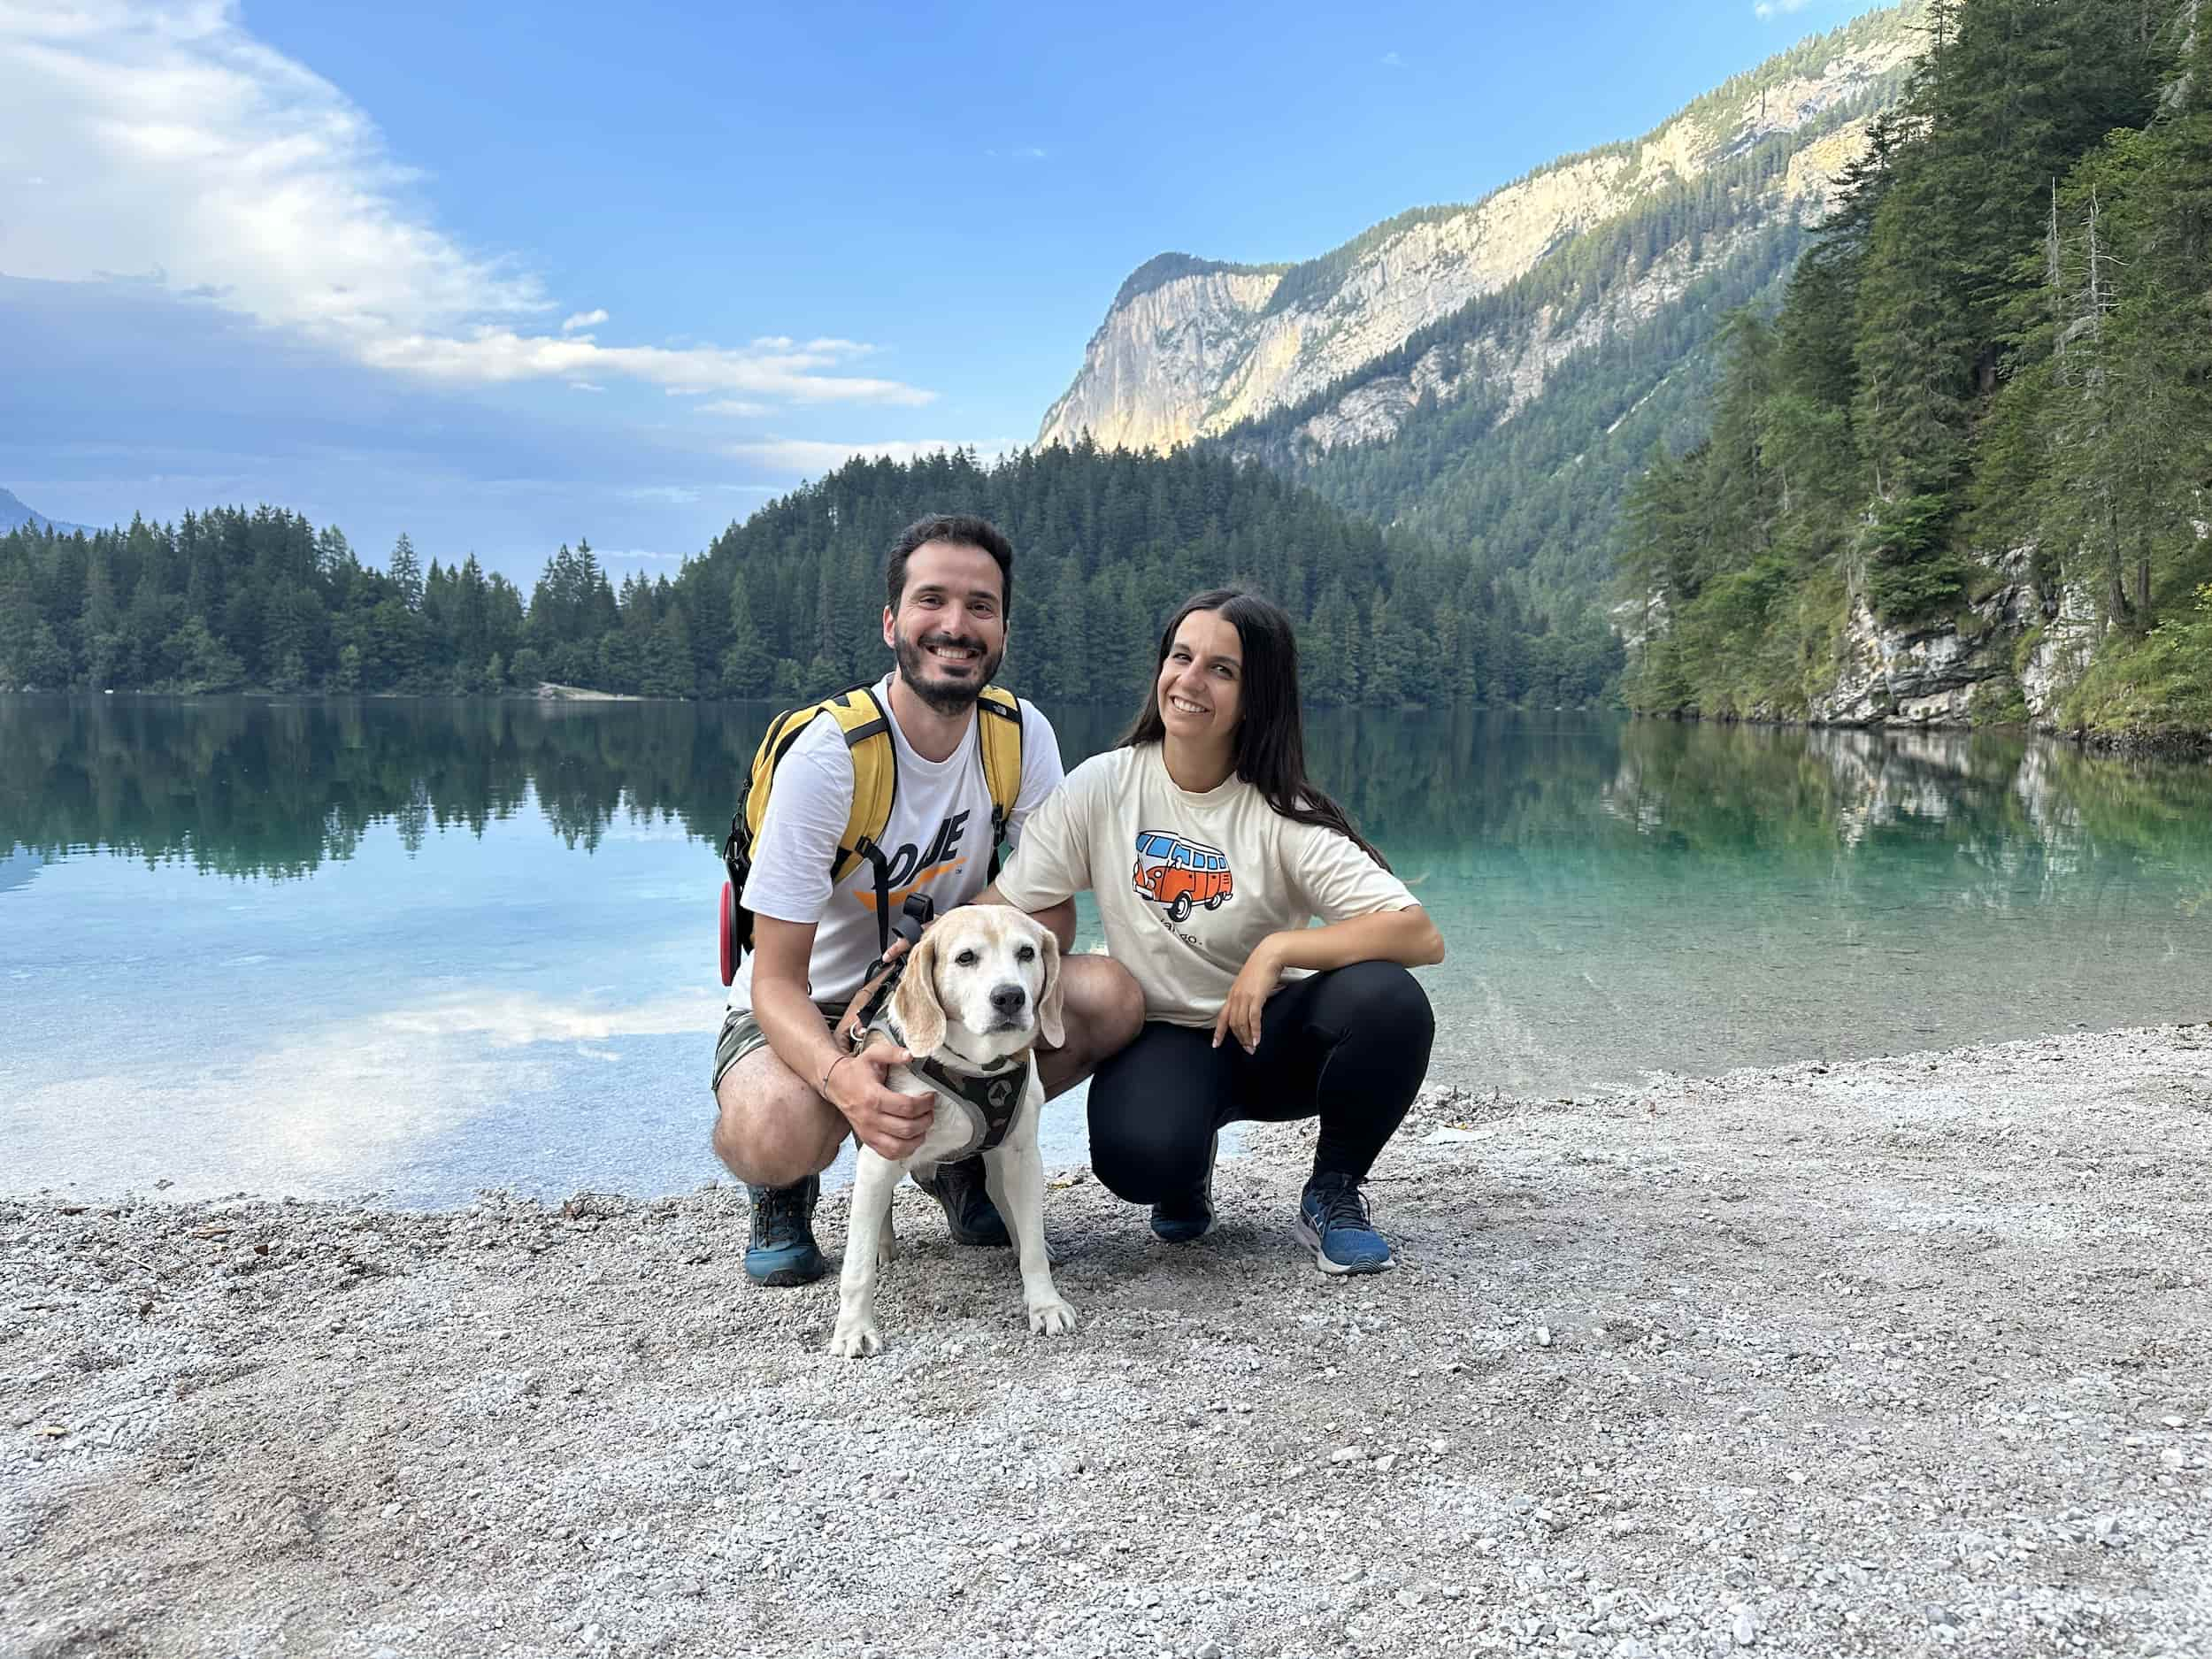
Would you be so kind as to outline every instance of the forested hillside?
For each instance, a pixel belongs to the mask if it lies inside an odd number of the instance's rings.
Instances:
[[[1931,10],[1932,45],[1770,320],[1754,309],[1732,319],[1708,442],[1658,457],[1632,492],[1621,566],[1634,594],[1655,600],[1652,636],[1628,679],[1631,699],[1640,709],[1801,714],[1830,682],[1855,615],[1897,635],[1950,629],[1967,642],[1988,623],[1976,605],[2024,555],[2039,617],[1976,692],[1978,715],[2016,718],[2028,712],[2018,673],[2034,658],[2043,626],[2078,605],[2092,610],[2101,635],[2089,671],[2040,713],[2064,726],[2140,732],[2212,729],[2212,546],[2205,536],[2212,447],[2212,40],[2192,0],[1940,0]]]
[[[1577,608],[1601,593],[1611,577],[1614,529],[1626,488],[1662,439],[1683,445],[1702,434],[1719,365],[1712,349],[1721,318],[1738,306],[1771,304],[1809,236],[1794,220],[1746,230],[1758,189],[1787,166],[1793,146],[1786,135],[1587,236],[1570,258],[1548,264],[1495,295],[1482,297],[1335,388],[1215,441],[1230,454],[1254,454],[1347,510],[1461,546],[1493,570],[1526,572],[1526,590],[1547,602]],[[1476,388],[1448,401],[1426,391],[1386,440],[1321,446],[1304,430],[1313,419],[1377,379],[1409,374],[1425,361]],[[1584,349],[1563,353],[1537,396],[1524,399],[1509,377],[1485,377],[1481,364],[1508,341],[1533,349],[1566,338],[1624,291],[1646,281],[1657,257],[1676,248],[1696,273],[1672,296],[1596,327]]]
[[[430,692],[488,691],[559,681],[649,695],[798,698],[875,676],[887,664],[879,635],[881,557],[899,527],[931,511],[978,511],[1006,527],[1018,549],[1007,683],[1042,699],[1122,701],[1144,681],[1158,624],[1194,589],[1240,578],[1280,599],[1301,621],[1308,695],[1317,703],[1584,702],[1618,672],[1620,647],[1601,626],[1557,632],[1494,587],[1468,559],[1347,515],[1260,467],[1190,450],[1161,458],[1080,445],[1025,452],[988,467],[961,453],[902,463],[856,460],[733,526],[672,579],[611,580],[585,542],[556,552],[528,596],[472,557],[427,565],[403,536],[381,570],[363,563],[340,531],[278,509],[225,509],[86,537],[20,529],[0,538],[0,686]]]

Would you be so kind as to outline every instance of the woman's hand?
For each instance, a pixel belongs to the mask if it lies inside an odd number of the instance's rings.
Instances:
[[[1226,1035],[1233,1035],[1248,1055],[1256,1052],[1261,1037],[1262,1016],[1266,1001],[1280,987],[1284,962],[1282,935],[1269,935],[1254,949],[1233,985],[1216,1024],[1212,1045],[1218,1048]]]

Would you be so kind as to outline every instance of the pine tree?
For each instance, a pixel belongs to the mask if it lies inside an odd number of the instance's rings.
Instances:
[[[398,537],[388,562],[387,574],[396,586],[402,603],[410,611],[419,611],[422,607],[425,593],[425,583],[419,563],[410,538],[403,531]]]

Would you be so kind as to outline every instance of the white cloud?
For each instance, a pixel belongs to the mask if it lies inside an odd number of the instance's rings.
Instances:
[[[1382,65],[1395,68],[1403,67],[1405,61],[1399,52],[1393,50],[1384,54],[1379,61]]]
[[[470,250],[438,227],[414,194],[419,176],[391,157],[373,120],[328,81],[252,37],[231,0],[79,0],[66,9],[38,0],[0,0],[0,150],[14,165],[0,181],[0,273],[62,281],[98,281],[118,272],[308,338],[378,368],[456,384],[624,379],[674,388],[816,403],[926,403],[933,394],[895,380],[833,372],[867,349],[835,337],[799,344],[776,334],[741,349],[605,346],[575,333],[605,312],[572,312],[558,334],[548,326],[561,309],[539,276],[511,257]],[[34,192],[28,177],[55,181]]]
[[[582,328],[591,327],[608,320],[609,313],[602,308],[573,314],[565,319],[561,325],[561,333],[570,334]]]
[[[1758,0],[1754,8],[1755,16],[1762,19],[1769,19],[1779,15],[1793,13],[1804,9],[1811,0]]]
[[[745,417],[758,417],[771,412],[768,405],[746,400],[719,399],[696,405],[701,413]]]
[[[847,442],[797,439],[772,438],[762,441],[735,443],[727,447],[730,455],[778,472],[810,475],[832,471],[856,456],[884,456],[900,463],[957,448],[973,448],[986,463],[1020,447],[1021,440],[1006,438],[976,441],[958,441],[938,439]]]
[[[586,380],[577,380],[568,383],[572,389],[589,393],[603,393],[605,388],[602,385]]]

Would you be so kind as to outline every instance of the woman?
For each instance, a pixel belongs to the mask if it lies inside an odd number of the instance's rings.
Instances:
[[[1095,893],[1110,955],[1132,972],[1145,994],[1146,1023],[1134,1042],[1096,1071],[1089,1093],[1093,1170],[1120,1197],[1152,1205],[1152,1230],[1170,1242],[1195,1240],[1212,1227],[1211,1167],[1219,1129],[1227,1122],[1320,1119],[1314,1171],[1302,1195],[1297,1229],[1327,1274],[1377,1272],[1395,1265],[1388,1244],[1371,1226],[1359,1187],[1425,1076],[1433,1016],[1408,966],[1442,961],[1443,941],[1429,918],[1333,800],[1306,780],[1294,628],[1283,610],[1254,594],[1223,588],[1188,600],[1164,632],[1152,694],[1118,748],[1083,763],[1031,818],[995,896],[1025,910],[1043,910],[1087,887]]]

